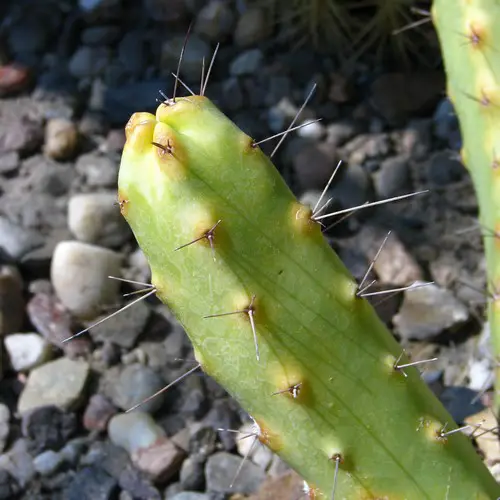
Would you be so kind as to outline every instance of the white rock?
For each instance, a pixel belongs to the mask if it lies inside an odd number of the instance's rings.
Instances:
[[[51,267],[51,280],[57,294],[63,305],[75,315],[83,319],[92,319],[100,313],[103,306],[117,303],[120,284],[117,280],[109,279],[108,276],[120,276],[122,256],[116,252],[85,243],[74,241],[63,241],[58,244],[53,255]]]
[[[37,366],[42,364],[50,358],[51,352],[51,347],[43,337],[35,333],[17,333],[6,336],[4,340],[4,345],[9,356],[12,367],[16,372],[28,371]]]
[[[311,120],[307,120],[300,124],[301,128],[297,129],[297,135],[300,137],[313,140],[318,140],[322,138],[325,134],[325,130],[324,126],[320,123],[316,121]]]
[[[493,384],[494,380],[494,374],[492,369],[490,360],[485,358],[480,360],[473,360],[469,362],[469,382],[468,387],[475,391],[481,392],[489,388]]]
[[[122,245],[130,236],[131,232],[125,220],[122,216],[116,203],[116,195],[113,193],[86,193],[74,195],[70,200],[68,206],[68,225],[70,230],[77,239],[83,242],[98,244],[107,247],[112,247]]]

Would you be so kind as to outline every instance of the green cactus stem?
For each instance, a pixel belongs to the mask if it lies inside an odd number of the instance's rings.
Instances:
[[[309,208],[299,204],[265,153],[205,97],[193,96],[162,102],[155,113],[134,113],[126,128],[127,139],[119,173],[119,198],[121,208],[151,266],[153,283],[161,300],[174,312],[193,342],[195,355],[203,370],[221,384],[259,424],[259,439],[300,473],[319,498],[331,498],[337,466],[335,499],[443,500],[448,499],[497,499],[500,489],[463,432],[448,433],[456,427],[451,417],[424,383],[415,367],[400,367],[409,360],[366,300],[359,296],[357,284],[326,241]]]
[[[500,185],[500,5],[494,0],[435,0],[432,9],[433,20],[439,36],[447,77],[447,94],[454,106],[459,119],[463,142],[461,153],[463,163],[469,171],[475,187],[479,206],[480,223],[483,231],[489,289],[488,315],[491,331],[495,369],[495,407],[498,414],[500,408]]]

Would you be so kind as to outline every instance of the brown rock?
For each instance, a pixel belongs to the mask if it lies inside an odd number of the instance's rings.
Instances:
[[[392,123],[399,123],[407,120],[411,117],[423,115],[433,109],[441,97],[444,90],[445,80],[443,73],[438,71],[431,71],[427,72],[407,73],[389,73],[382,75],[374,81],[371,87],[371,103],[380,114],[388,121]]]
[[[22,326],[24,318],[24,301],[22,293],[23,284],[21,276],[15,267],[9,266],[2,266],[0,269],[0,336],[15,332],[20,330]]]
[[[86,429],[90,431],[94,430],[101,431],[106,430],[109,419],[118,412],[109,400],[100,394],[95,394],[90,399],[83,416],[83,424]]]
[[[131,457],[134,464],[138,469],[144,472],[155,482],[165,482],[179,471],[182,463],[186,456],[184,451],[179,448],[168,438],[161,438],[152,445],[147,448],[142,448],[133,453]]]
[[[266,479],[258,491],[258,492],[248,497],[248,500],[285,500],[305,498],[303,487],[304,483],[303,479],[294,471],[290,471],[278,477]]]
[[[349,78],[344,75],[340,73],[335,72],[330,74],[330,78],[329,99],[337,103],[344,103],[348,102],[353,99],[354,95],[354,87],[352,83]]]
[[[24,66],[17,64],[7,64],[9,65],[0,66],[0,97],[11,95],[23,91],[29,84],[31,80],[29,70]]]
[[[301,148],[293,157],[293,166],[297,180],[304,191],[317,189],[322,190],[325,186],[333,172],[338,160],[336,148],[329,142],[308,144]]]
[[[64,160],[73,157],[76,151],[78,142],[78,130],[75,124],[70,120],[62,118],[54,118],[47,123],[45,131],[45,142],[44,151],[47,156],[56,160]]]

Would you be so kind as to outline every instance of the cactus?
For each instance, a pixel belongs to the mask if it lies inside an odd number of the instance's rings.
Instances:
[[[435,0],[432,10],[433,20],[439,36],[447,77],[447,94],[454,106],[459,119],[463,142],[461,153],[462,161],[470,173],[475,188],[479,206],[480,224],[484,232],[484,242],[489,288],[488,311],[496,373],[495,404],[496,411],[500,410],[500,244],[500,144],[499,140],[500,126],[500,56],[496,47],[500,37],[496,28],[500,22],[500,7],[494,0],[463,0],[457,1]]]
[[[297,470],[308,483],[310,497],[346,499],[492,499],[500,496],[500,489],[466,437],[407,360],[397,342],[359,291],[358,286],[326,241],[310,209],[297,201],[267,156],[206,97],[195,95],[163,101],[154,114],[140,112],[133,115],[125,128],[127,137],[119,173],[119,204],[151,266],[153,290],[178,318],[191,340],[199,367],[221,384],[256,421],[260,440]]]

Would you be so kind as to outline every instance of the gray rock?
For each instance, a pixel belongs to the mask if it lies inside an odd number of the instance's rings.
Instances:
[[[14,477],[21,487],[24,488],[32,481],[36,473],[33,465],[33,461],[28,449],[28,445],[26,439],[18,439],[13,445],[7,453],[0,455],[0,471],[3,470],[7,471],[12,477]]]
[[[15,267],[11,266],[0,266],[0,336],[12,333],[18,331],[21,327],[24,321],[24,309],[23,284],[21,276]]]
[[[400,310],[393,320],[397,333],[406,340],[426,340],[440,334],[444,331],[462,324],[469,318],[469,312],[466,306],[457,300],[452,293],[433,284],[406,291],[404,295],[404,300]]]
[[[6,217],[0,216],[0,251],[7,255],[10,258],[14,260],[18,260],[30,251],[43,245],[43,238],[37,231],[24,228],[9,221]]]
[[[65,410],[75,408],[81,401],[89,373],[89,366],[86,362],[80,361],[76,361],[65,358],[61,358],[36,368],[32,370],[18,401],[18,411],[22,414],[28,411],[42,406],[53,405]]]
[[[97,341],[108,342],[112,342],[120,346],[127,348],[132,348],[143,331],[150,316],[151,310],[149,306],[143,300],[125,310],[121,313],[110,318],[99,325],[91,329],[90,333],[93,339]]]
[[[116,415],[111,418],[108,424],[108,434],[112,443],[125,449],[131,455],[141,449],[150,447],[158,440],[166,436],[165,432],[154,420],[148,413],[141,411],[135,411],[130,413],[125,413]]]
[[[95,153],[89,153],[80,156],[76,163],[76,168],[77,172],[84,176],[84,182],[90,187],[115,187],[116,185],[118,174],[118,164],[106,156],[102,156]]]
[[[237,24],[234,35],[235,43],[240,47],[248,47],[257,43],[265,39],[269,34],[269,18],[266,18],[266,14],[262,9],[255,7],[250,7],[245,10],[240,17]]]
[[[451,145],[456,142],[460,143],[460,135],[459,122],[452,103],[448,98],[445,98],[440,101],[435,110],[433,118],[434,126],[434,132],[435,136]],[[457,148],[451,148],[456,150]]]
[[[64,461],[64,457],[59,453],[55,452],[52,450],[48,450],[38,455],[34,458],[33,463],[35,469],[40,475],[44,476],[48,476],[54,474],[63,465]]]
[[[117,381],[116,379],[109,390],[111,399],[115,405],[125,411],[142,402],[165,386],[165,384],[161,376],[148,367],[137,364],[126,366],[121,373]],[[161,394],[140,406],[140,410],[146,412],[151,413],[156,411],[163,405],[166,395]]]
[[[190,491],[183,491],[178,493],[173,496],[169,496],[164,500],[209,500],[211,499],[210,495],[203,493],[196,492]]]
[[[79,79],[92,78],[103,74],[111,59],[111,51],[106,47],[96,47],[82,46],[74,53],[69,62],[68,68],[71,75]]]
[[[139,75],[145,70],[148,56],[145,33],[139,30],[132,30],[125,34],[118,46],[118,56],[119,60],[127,72],[132,75]]]
[[[120,254],[89,244],[73,241],[59,242],[55,250],[51,266],[51,280],[55,290],[63,305],[75,315],[84,318],[94,318],[100,311],[103,305],[112,304],[118,302],[119,281],[107,278],[110,276],[120,276],[122,258]]]
[[[68,225],[71,231],[78,240],[83,242],[97,244],[106,247],[116,247],[121,245],[130,238],[131,232],[116,203],[116,193],[111,193],[102,192],[98,193],[85,193],[72,196],[69,201],[68,210]]]
[[[458,182],[467,174],[467,170],[461,162],[458,154],[452,151],[439,151],[434,154],[431,160],[427,165],[427,179],[434,185],[440,187],[444,187],[456,182]]]
[[[5,349],[9,357],[10,363],[13,369],[18,372],[28,371],[44,363],[51,357],[52,351],[47,341],[41,336],[35,333],[19,333],[6,336],[4,340]]]
[[[238,476],[235,480],[232,489],[230,486],[244,458],[225,452],[218,452],[211,456],[207,461],[205,471],[208,491],[227,493],[233,493],[250,494],[256,492],[265,478],[265,473],[261,468],[249,461],[245,461]]]
[[[182,464],[180,471],[179,477],[181,485],[185,490],[190,490],[199,491],[203,489],[205,481],[204,472],[204,460],[197,456],[193,456],[186,458]]]
[[[89,27],[82,31],[81,35],[81,39],[83,44],[92,46],[105,45],[109,45],[117,41],[120,35],[120,29],[118,26],[108,25],[102,25],[100,26],[93,26]]]
[[[76,473],[64,494],[64,498],[68,500],[111,500],[115,498],[118,493],[119,489],[117,480],[110,476],[101,468],[95,465],[91,465],[80,470]]]
[[[405,155],[385,159],[381,164],[379,169],[374,175],[374,182],[375,188],[380,198],[386,198],[393,197],[411,192],[412,188],[408,159]]]
[[[11,152],[0,153],[0,174],[11,174],[18,169],[20,164],[20,160],[19,153],[15,151],[9,151]]]
[[[1,454],[4,450],[8,440],[10,431],[10,412],[8,407],[4,404],[0,402],[0,452]]]
[[[194,31],[203,37],[213,42],[220,42],[233,32],[235,21],[235,17],[233,11],[227,2],[219,0],[212,0],[200,10],[197,16]]]
[[[211,53],[210,45],[206,42],[196,35],[191,35],[185,49],[182,62],[181,73],[188,81],[198,81],[201,75],[202,63],[203,59],[209,60]],[[161,61],[161,65],[166,74],[170,77],[170,73],[176,69],[179,57],[184,41],[185,36],[179,36],[165,42],[162,48]]]
[[[13,476],[6,471],[7,470],[0,469],[0,500],[9,500],[16,497],[20,490],[20,488]]]
[[[171,0],[167,3],[163,0],[144,0],[144,6],[151,19],[158,22],[177,22],[182,19],[186,12],[187,2],[184,0]]]
[[[251,49],[243,52],[235,58],[232,62],[230,66],[230,74],[233,76],[241,76],[254,74],[261,66],[264,58],[262,51],[259,49]]]

